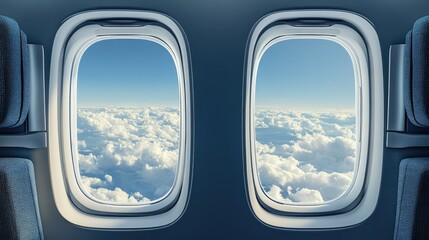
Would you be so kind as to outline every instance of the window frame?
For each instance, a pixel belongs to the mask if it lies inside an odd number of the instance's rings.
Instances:
[[[367,132],[360,131],[369,127],[368,119],[369,105],[368,101],[369,97],[368,75],[366,47],[362,39],[357,32],[347,26],[337,24],[327,27],[297,27],[284,24],[280,24],[272,27],[265,31],[260,37],[255,50],[255,59],[250,91],[250,127],[249,143],[252,154],[251,157],[252,161],[253,175],[258,177],[254,178],[255,186],[262,186],[256,189],[260,201],[267,207],[275,211],[287,213],[300,213],[304,214],[332,212],[344,209],[357,200],[364,185],[368,139]],[[255,106],[256,80],[260,61],[265,53],[270,47],[279,42],[292,40],[306,39],[320,39],[335,42],[344,48],[349,55],[354,69],[355,89],[356,137],[356,149],[353,180],[347,191],[335,199],[321,203],[280,203],[269,197],[263,189],[258,172],[258,162],[255,143],[256,141],[254,119],[255,121]]]
[[[186,40],[180,27],[171,19],[164,15],[153,12],[128,10],[103,10],[86,12],[74,16],[69,19],[60,27],[55,38],[52,56],[49,108],[49,146],[52,186],[56,205],[61,214],[69,221],[77,225],[94,228],[110,228],[114,229],[149,228],[164,226],[174,222],[182,215],[187,204],[190,187],[191,161],[191,111],[190,67]],[[81,185],[79,169],[77,139],[77,75],[81,58],[86,50],[94,43],[108,39],[140,39],[152,41],[165,47],[172,57],[176,67],[178,80],[180,125],[179,146],[179,156],[174,183],[167,195],[163,198],[143,204],[112,203],[99,200],[86,193]],[[132,21],[146,21],[142,24],[130,25],[109,23],[105,25],[102,23],[111,19],[132,19]]]
[[[286,228],[328,228],[350,226],[358,223],[367,218],[374,209],[378,198],[378,194],[381,177],[381,164],[383,144],[383,88],[380,49],[376,32],[368,21],[357,15],[343,11],[302,10],[277,12],[266,16],[257,23],[250,35],[248,45],[245,86],[245,165],[248,196],[251,208],[260,221],[272,226]],[[268,196],[262,188],[257,167],[254,124],[256,80],[259,63],[266,49],[276,43],[287,39],[324,39],[333,41],[343,46],[350,56],[354,67],[355,77],[356,109],[356,137],[357,143],[354,179],[348,191],[336,199],[319,204],[309,203],[296,203],[290,204],[277,202]],[[311,19],[318,21],[299,22]]]
[[[69,119],[69,123],[64,123],[63,133],[70,137],[70,141],[64,141],[64,166],[67,175],[73,175],[77,177],[75,182],[71,177],[67,177],[72,199],[82,206],[86,210],[104,213],[144,213],[158,211],[166,208],[174,202],[179,194],[183,175],[185,144],[180,144],[185,142],[185,131],[180,131],[179,142],[179,157],[174,182],[169,192],[161,198],[144,204],[138,203],[118,203],[102,201],[92,196],[85,191],[80,178],[78,152],[77,125],[77,95],[78,73],[80,61],[86,50],[99,41],[117,39],[140,39],[154,42],[164,47],[170,54],[174,62],[177,71],[179,92],[179,109],[185,109],[183,95],[184,97],[184,88],[182,75],[181,62],[179,48],[173,36],[166,30],[158,26],[151,25],[147,25],[140,27],[105,27],[98,25],[87,25],[76,31],[69,40],[67,45],[64,66],[63,89],[63,95],[65,99],[71,98],[70,103],[64,102],[62,109],[64,118]],[[185,111],[180,111],[180,129],[186,129],[184,121],[185,117]],[[66,127],[70,124],[71,127]]]

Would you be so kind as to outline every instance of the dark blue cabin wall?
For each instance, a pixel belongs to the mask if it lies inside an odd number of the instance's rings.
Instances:
[[[378,33],[382,50],[384,79],[379,79],[385,83],[385,99],[387,99],[388,53],[390,44],[402,43],[406,33],[417,18],[429,14],[429,2],[425,0],[383,0],[379,1],[367,0],[355,1],[333,0],[324,1],[316,0],[298,1],[286,0],[219,0],[215,1],[201,0],[120,0],[89,1],[85,0],[64,1],[52,0],[0,0],[0,14],[15,18],[28,36],[28,42],[45,45],[45,67],[48,84],[49,79],[51,50],[56,31],[67,17],[78,12],[94,9],[140,9],[157,11],[170,15],[181,25],[189,41],[193,73],[195,132],[193,184],[188,208],[181,219],[170,227],[155,230],[115,231],[102,231],[79,228],[67,222],[56,209],[52,194],[47,150],[20,150],[18,154],[32,159],[35,166],[40,207],[46,239],[83,240],[103,239],[107,240],[130,239],[348,239],[392,239],[396,207],[396,188],[399,162],[402,158],[428,154],[427,150],[422,149],[398,150],[385,149],[381,194],[376,210],[368,220],[357,226],[341,229],[320,231],[284,230],[275,229],[264,225],[255,218],[248,206],[243,173],[242,134],[243,94],[242,90],[244,61],[247,40],[253,25],[263,16],[273,11],[293,9],[340,9],[359,13],[371,21]],[[15,154],[14,149],[1,149],[0,156]]]

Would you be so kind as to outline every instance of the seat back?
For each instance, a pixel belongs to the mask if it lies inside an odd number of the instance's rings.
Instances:
[[[429,169],[429,158],[411,158],[402,160],[400,167],[400,171],[398,187],[398,197],[397,212],[395,232],[395,240],[425,240],[429,239]]]
[[[32,162],[28,159],[10,158],[6,159],[1,157],[0,162],[0,239],[15,240],[39,240],[43,239],[43,234],[37,199],[37,193],[35,184],[34,171]]]
[[[394,239],[399,240],[418,240],[429,239],[429,157],[424,158],[411,158],[402,160],[400,165],[399,172],[397,204],[397,208]],[[429,16],[421,18],[415,22],[413,28],[406,36],[406,42],[404,50],[404,67],[403,86],[404,104],[409,121],[414,125],[421,128],[429,128],[429,24]]]
[[[427,57],[429,54],[429,15],[416,21],[411,31],[406,35],[406,43],[404,55],[404,103],[407,115],[409,119],[415,126],[422,127],[429,127],[429,58]]]
[[[0,240],[43,240],[43,234],[37,199],[37,194],[35,182],[33,165],[31,161],[27,159],[15,158],[0,158]],[[29,107],[29,56],[26,37],[25,33],[21,31],[17,23],[13,20],[6,17],[0,16],[0,130],[18,127],[25,123]]]
[[[27,39],[25,33],[21,31],[17,23],[8,17],[0,16],[0,128],[10,128],[22,125],[27,116],[29,105],[28,97],[29,95],[29,59],[27,43]]]

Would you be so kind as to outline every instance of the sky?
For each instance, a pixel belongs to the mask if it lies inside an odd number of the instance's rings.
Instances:
[[[354,95],[355,84],[353,66],[348,52],[339,44],[329,40],[313,39],[293,39],[279,42],[270,47],[263,55],[259,65],[256,83],[256,103],[257,107],[285,107],[289,109],[307,110],[324,109],[354,109],[355,100]]]
[[[89,47],[83,55],[78,68],[78,106],[133,106],[137,107],[142,106],[178,106],[178,84],[176,68],[173,59],[167,49],[159,44],[151,41],[138,39],[112,39],[97,42]]]

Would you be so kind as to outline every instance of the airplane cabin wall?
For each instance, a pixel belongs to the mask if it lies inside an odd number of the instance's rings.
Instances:
[[[54,0],[0,0],[0,14],[14,18],[27,34],[29,43],[44,45],[46,82],[49,83],[50,59],[53,40],[57,30],[66,18],[78,12],[95,9],[136,9],[151,10],[165,13],[175,19],[182,27],[188,39],[191,56],[194,96],[194,163],[191,193],[189,204],[183,216],[173,226],[155,230],[115,231],[102,231],[79,228],[67,222],[56,209],[51,190],[47,150],[0,149],[0,156],[15,156],[29,158],[34,162],[42,220],[46,239],[72,240],[77,239],[87,240],[100,239],[108,240],[121,239],[347,239],[351,240],[370,239],[392,239],[395,219],[398,166],[401,159],[408,157],[429,156],[429,149],[385,149],[384,153],[381,193],[377,208],[371,217],[360,225],[342,229],[315,231],[274,229],[263,224],[253,215],[248,203],[245,188],[243,149],[243,77],[244,59],[248,37],[253,26],[263,16],[274,11],[292,9],[341,9],[361,14],[371,21],[378,33],[382,49],[385,96],[387,100],[388,58],[390,45],[404,42],[406,32],[410,29],[415,20],[424,15],[429,15],[429,2],[425,0],[363,0],[355,1],[333,0],[322,1],[318,0],[297,1],[285,0],[218,0],[214,1],[200,0],[120,0],[89,1],[85,0],[62,1]]]

